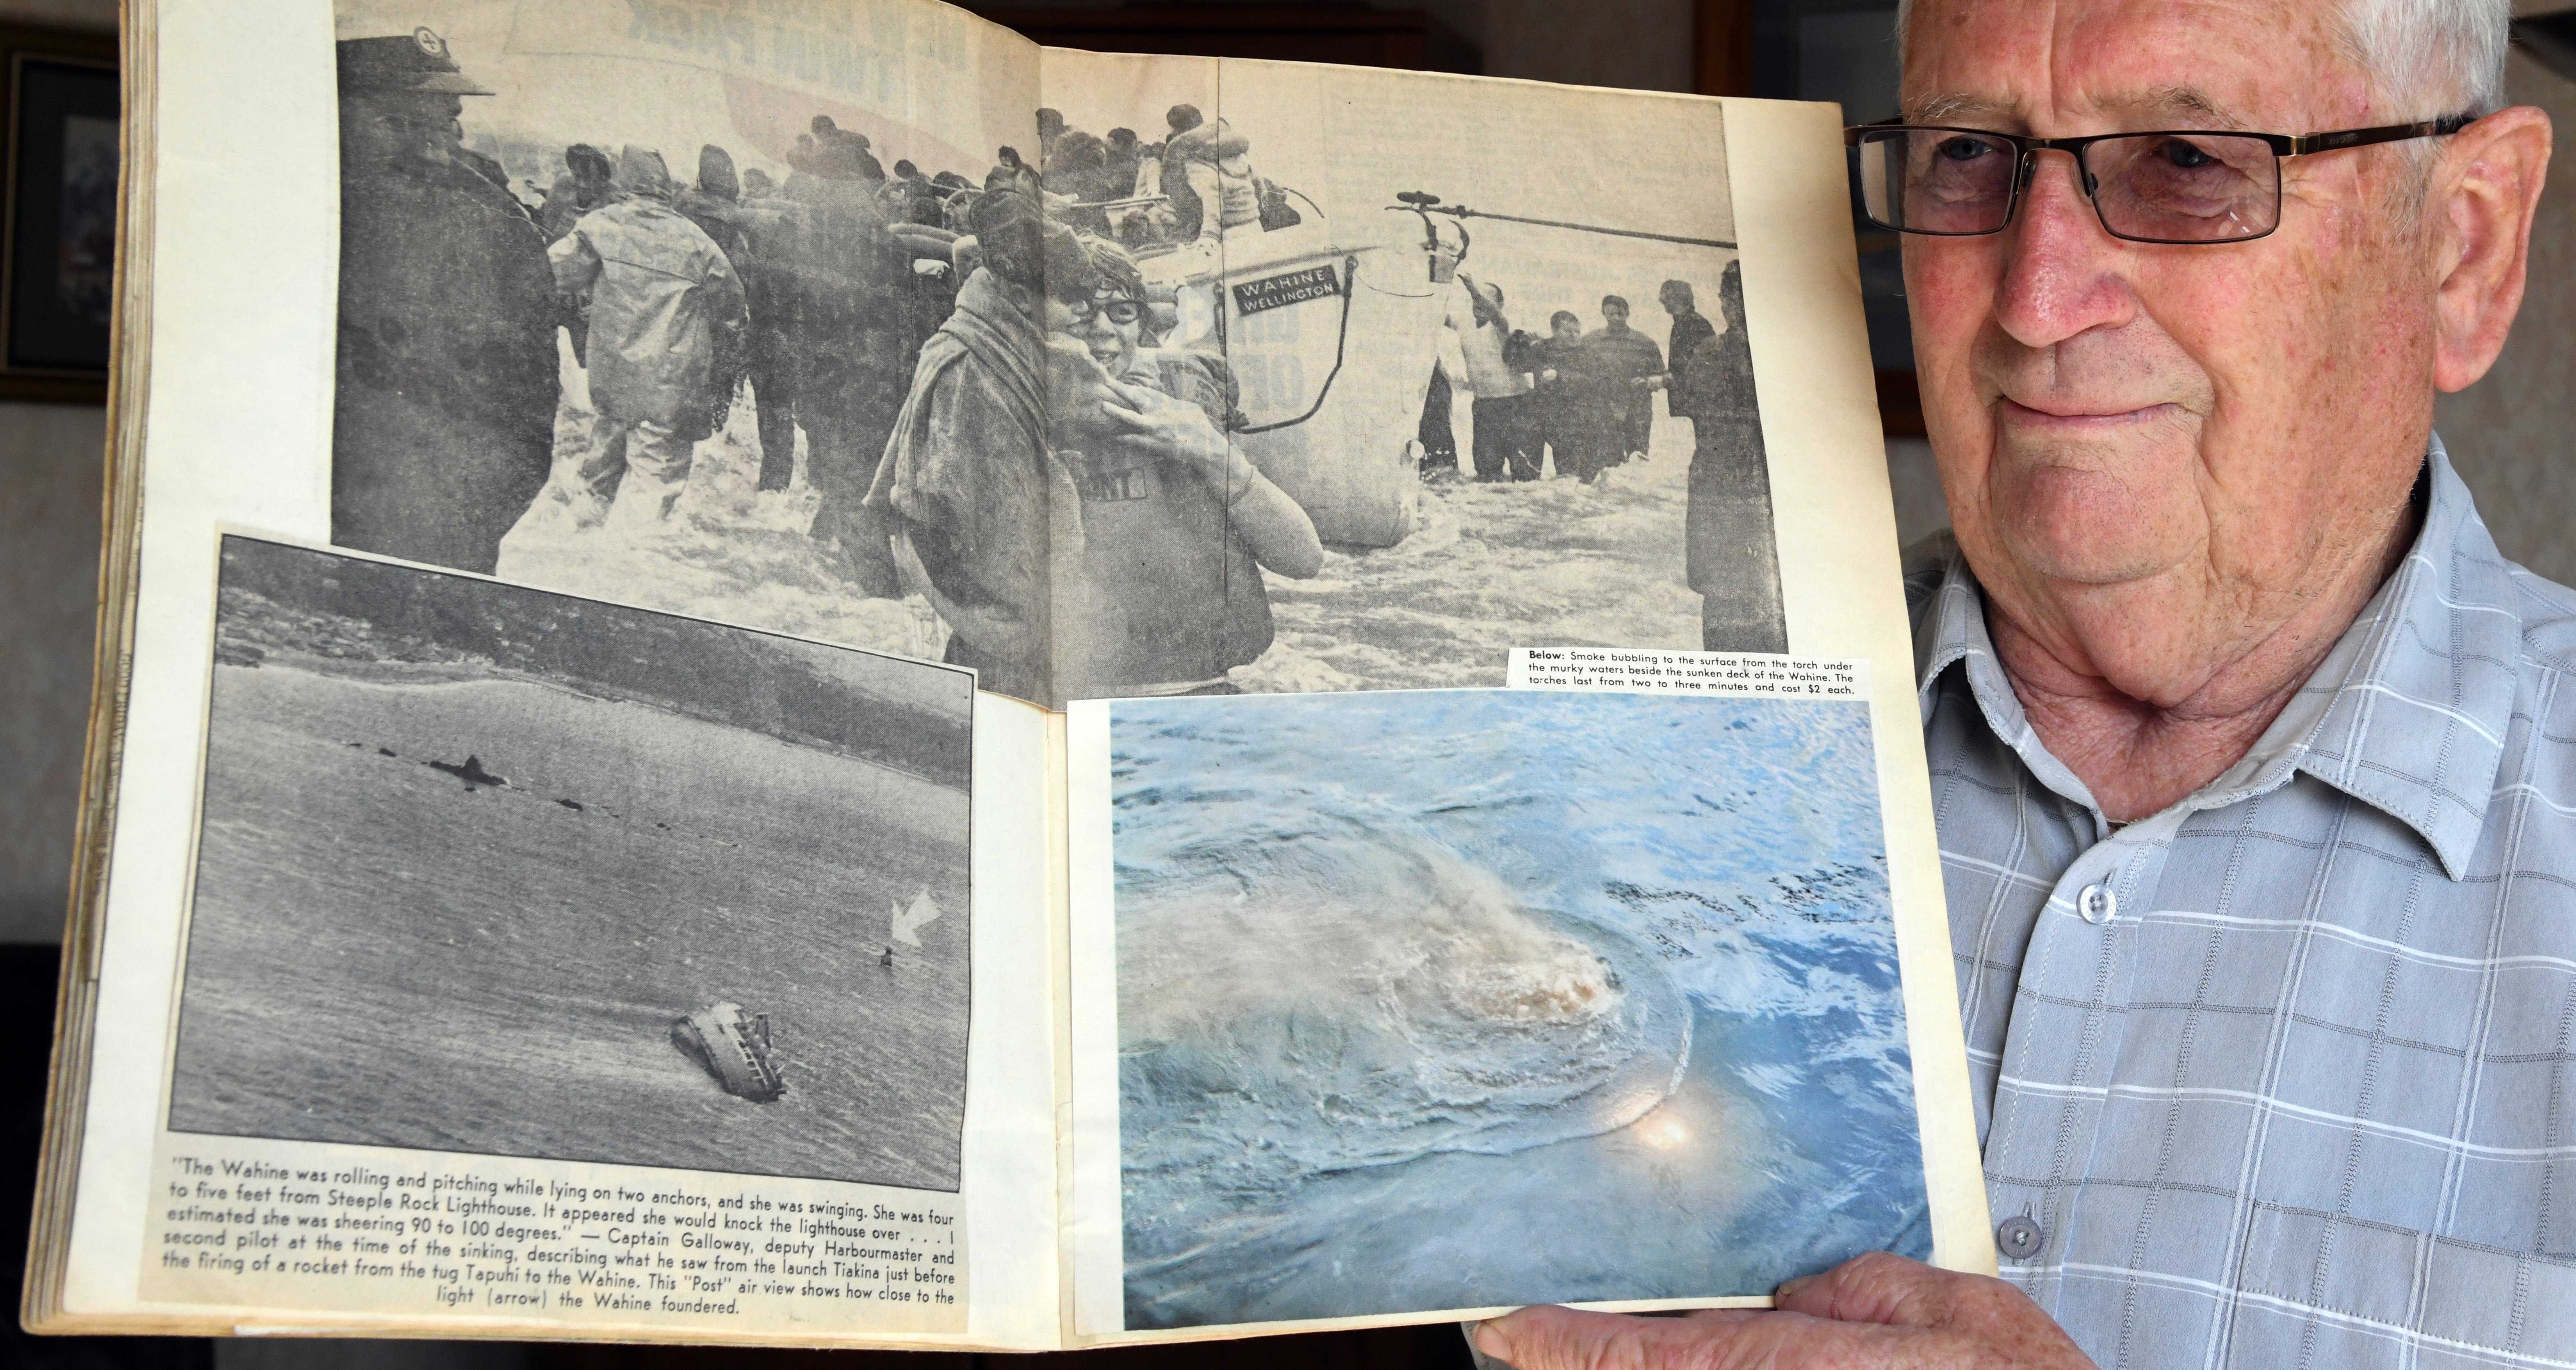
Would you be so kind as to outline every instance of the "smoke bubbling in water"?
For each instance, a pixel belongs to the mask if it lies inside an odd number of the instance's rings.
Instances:
[[[1275,1191],[1316,1173],[1397,1163],[1442,1150],[1503,1153],[1626,1126],[1670,1095],[1688,1059],[1691,1011],[1662,969],[1625,939],[1568,916],[1520,908],[1493,875],[1465,864],[1427,837],[1364,831],[1354,824],[1337,831],[1237,833],[1188,843],[1145,868],[1122,871],[1119,924],[1122,1129],[1131,1182],[1152,1171],[1240,1192]]]

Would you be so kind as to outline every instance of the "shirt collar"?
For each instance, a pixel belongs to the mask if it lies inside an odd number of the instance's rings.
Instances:
[[[2513,711],[2524,628],[2509,570],[2436,437],[2426,458],[2430,496],[2420,533],[2403,560],[2286,708],[2237,765],[2174,807],[2180,813],[2223,807],[2276,788],[2300,770],[2386,813],[2419,833],[2454,880],[2462,878],[2481,832]],[[1979,586],[1953,541],[1940,548],[1939,579],[1916,635],[1921,708],[1929,721],[1940,677],[1958,665],[1988,726],[2049,789],[2100,814],[2088,788],[2038,741],[1993,652]]]

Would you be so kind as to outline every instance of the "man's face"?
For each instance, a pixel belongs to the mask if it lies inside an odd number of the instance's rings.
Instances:
[[[1566,318],[1557,318],[1552,325],[1553,335],[1558,341],[1570,343],[1579,340],[1581,333],[1581,325],[1577,320]]]
[[[2010,226],[1991,237],[1906,239],[1906,267],[1926,416],[1959,535],[1983,578],[2007,601],[2033,602],[2075,587],[2153,587],[2183,612],[2299,592],[2306,569],[2383,531],[2412,479],[2430,417],[2434,279],[2404,193],[2413,175],[2400,151],[2366,148],[2283,161],[2280,228],[2269,238],[2227,245],[2157,247],[2111,239],[2078,188],[2071,157],[2046,152]],[[2319,0],[1919,0],[1906,57],[1902,99],[1908,120],[2045,136],[2224,127],[2292,134],[2412,121],[2451,111],[2382,107],[2334,40],[2333,5]]]
[[[1676,290],[1667,289],[1660,292],[1659,300],[1665,312],[1676,317],[1693,311],[1694,303],[1691,298]]]
[[[1603,306],[1603,313],[1606,325],[1610,330],[1615,332],[1623,329],[1627,326],[1629,311],[1625,305],[1610,303]]]
[[[379,92],[345,98],[342,103],[341,135],[348,160],[366,166],[433,151],[455,142],[456,121],[462,109],[462,101],[454,95],[431,92]]]

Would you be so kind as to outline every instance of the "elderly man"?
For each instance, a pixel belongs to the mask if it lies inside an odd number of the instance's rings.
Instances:
[[[1914,566],[1920,683],[1985,1168],[2005,1282],[1871,1256],[1782,1287],[1779,1311],[1651,1321],[1532,1308],[1479,1328],[1478,1346],[1524,1370],[1564,1366],[2557,1366],[2576,1362],[2576,634],[2576,596],[2502,560],[2430,427],[2435,393],[2471,385],[2495,359],[2517,307],[2552,133],[2539,111],[2501,108],[2507,0],[1915,0],[1903,48],[1904,131],[1856,133],[1870,213],[1908,236],[1906,269],[1927,418],[1957,529]]]

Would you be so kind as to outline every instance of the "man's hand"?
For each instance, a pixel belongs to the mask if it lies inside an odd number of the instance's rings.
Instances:
[[[1126,430],[1120,440],[1138,452],[1178,462],[1197,471],[1214,489],[1221,492],[1241,488],[1251,480],[1253,469],[1197,404],[1142,386],[1111,380],[1102,412],[1113,423]]]
[[[1947,1272],[1884,1253],[1873,1252],[1819,1275],[1788,1281],[1777,1292],[1777,1311],[1707,1310],[1681,1318],[1644,1318],[1534,1306],[1479,1325],[1474,1338],[1478,1350],[1519,1370],[1791,1370],[1880,1366],[1922,1370],[1956,1367],[2092,1370],[2092,1364],[2063,1332],[2022,1293],[2000,1280]]]

